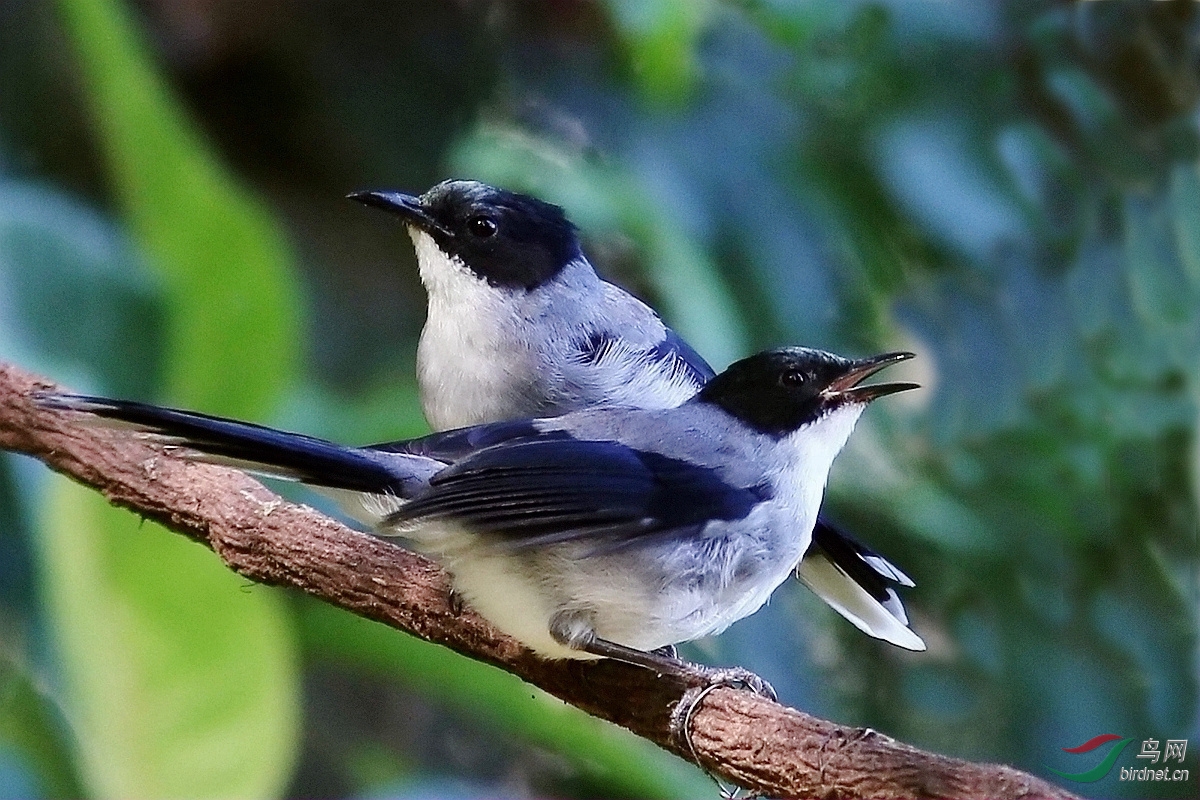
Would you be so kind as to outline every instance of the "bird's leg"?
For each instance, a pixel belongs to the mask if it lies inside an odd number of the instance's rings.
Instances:
[[[597,636],[594,629],[583,613],[560,612],[551,620],[550,631],[552,637],[561,644],[572,649],[645,667],[661,674],[687,677],[695,674],[688,669],[694,665],[681,660],[675,655],[673,646],[669,648],[670,652],[663,652],[668,648],[647,652],[616,643]]]
[[[753,672],[738,667],[716,668],[685,661],[679,658],[673,646],[647,652],[629,647],[597,636],[593,627],[583,614],[560,611],[551,621],[550,633],[557,642],[572,649],[645,667],[660,674],[677,676],[686,679],[702,678],[707,686],[730,686],[744,688],[773,701],[777,698],[772,686]]]
[[[691,719],[708,693],[722,686],[745,689],[772,701],[778,700],[775,691],[769,683],[751,671],[740,668],[715,668],[685,661],[679,658],[673,645],[651,651],[642,651],[598,637],[586,616],[580,613],[560,612],[551,620],[550,633],[557,642],[572,649],[645,667],[660,674],[677,676],[686,680],[700,677],[705,683],[687,690],[671,714],[670,730],[673,737],[685,747],[697,764],[718,784],[722,797],[731,800],[740,796],[741,788],[728,788],[702,765],[691,737]]]
[[[651,652],[673,660],[681,660],[678,654],[678,651],[675,645],[666,645]]]
[[[717,668],[685,661],[679,658],[673,645],[651,651],[643,651],[599,637],[585,614],[574,612],[560,612],[551,620],[550,633],[557,642],[572,649],[645,667],[660,674],[677,676],[686,679],[702,678],[709,686],[731,686],[744,688],[773,701],[778,698],[770,684],[752,672],[739,667]]]

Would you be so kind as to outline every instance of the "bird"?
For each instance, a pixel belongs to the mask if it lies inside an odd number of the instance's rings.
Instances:
[[[734,363],[679,406],[663,409],[594,407],[555,417],[496,422],[432,434],[420,440],[355,448],[245,422],[128,401],[60,393],[37,395],[39,406],[83,415],[91,422],[134,429],[192,459],[233,466],[262,475],[301,481],[338,498],[352,516],[370,523],[378,534],[400,537],[447,568],[455,593],[492,624],[546,658],[612,658],[664,672],[682,664],[669,652],[674,645],[717,633],[759,609],[808,552],[830,467],[866,406],[875,399],[917,387],[910,383],[862,383],[883,368],[913,356],[899,352],[852,360],[819,350],[793,347],[766,351]]]
[[[445,180],[419,196],[394,191],[368,190],[351,193],[348,198],[398,216],[405,224],[416,251],[420,277],[428,296],[427,318],[418,345],[417,378],[423,412],[434,431],[512,420],[559,415],[594,407],[672,408],[689,399],[716,374],[710,365],[648,305],[598,275],[582,250],[577,229],[560,207],[537,198],[469,180]],[[799,579],[858,629],[902,647],[923,651],[925,643],[913,633],[896,588],[915,586],[910,576],[856,538],[822,518],[815,524],[811,547],[797,569]]]
[[[417,348],[417,375],[423,412],[434,431],[513,419],[553,416],[598,405],[669,409],[683,402],[714,375],[712,368],[647,305],[615,285],[600,278],[581,249],[577,231],[560,206],[474,181],[450,180],[438,184],[419,197],[396,192],[368,191],[352,193],[350,198],[398,215],[406,224],[416,251],[420,278],[428,295],[427,317]]]

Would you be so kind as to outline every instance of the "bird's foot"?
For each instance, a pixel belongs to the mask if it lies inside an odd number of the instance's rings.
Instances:
[[[751,671],[738,667],[727,667],[717,668],[684,662],[689,673],[698,674],[705,680],[704,684],[688,689],[672,711],[670,729],[673,738],[688,746],[689,751],[696,754],[692,746],[690,728],[692,718],[706,696],[715,689],[725,687],[744,689],[773,702],[777,702],[777,696],[771,684]]]
[[[697,673],[705,679],[706,683],[688,689],[672,711],[670,722],[671,737],[682,745],[691,756],[693,763],[697,764],[717,785],[723,800],[750,800],[754,795],[742,795],[743,788],[728,785],[707,769],[701,761],[692,736],[692,719],[707,695],[717,688],[727,687],[744,689],[773,702],[777,701],[777,696],[771,684],[751,671],[738,667],[715,668],[696,664],[687,664],[688,670]]]
[[[777,695],[771,684],[750,670],[739,667],[712,667],[696,664],[688,665],[701,675],[707,682],[706,686],[698,688],[709,690],[723,686],[744,689],[773,702],[777,701]]]

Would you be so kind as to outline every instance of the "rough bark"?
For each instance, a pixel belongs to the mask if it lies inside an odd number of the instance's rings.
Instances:
[[[690,720],[694,753],[671,736],[670,717],[686,691],[699,686],[702,680],[660,676],[641,668],[614,662],[544,661],[470,611],[458,611],[449,599],[447,576],[436,564],[386,541],[350,529],[306,507],[285,502],[245,474],[233,470],[183,461],[127,433],[82,425],[68,414],[40,409],[31,402],[31,393],[56,388],[51,382],[0,363],[0,447],[34,456],[55,470],[103,493],[109,500],[207,545],[234,571],[261,583],[294,587],[333,604],[505,669],[587,712],[620,725],[704,767],[713,774],[765,795],[804,798],[1069,798],[1073,795],[1040,779],[1003,765],[972,763],[919,750],[871,730],[846,727],[788,708],[747,692],[723,687],[706,693]]]

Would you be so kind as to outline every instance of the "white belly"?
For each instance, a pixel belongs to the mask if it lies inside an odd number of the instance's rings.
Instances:
[[[594,553],[595,543],[555,545],[536,551],[515,552],[493,547],[451,525],[423,525],[412,537],[422,549],[437,558],[451,573],[455,588],[472,607],[501,630],[549,658],[594,658],[558,643],[550,634],[551,622],[560,612],[576,613],[589,620],[598,637],[640,650],[647,651],[717,633],[762,607],[776,587],[788,578],[808,544],[808,536],[791,536],[768,542],[765,536],[745,536],[745,527],[734,541],[716,535],[674,542],[666,540],[644,547],[629,547],[606,553]]]

